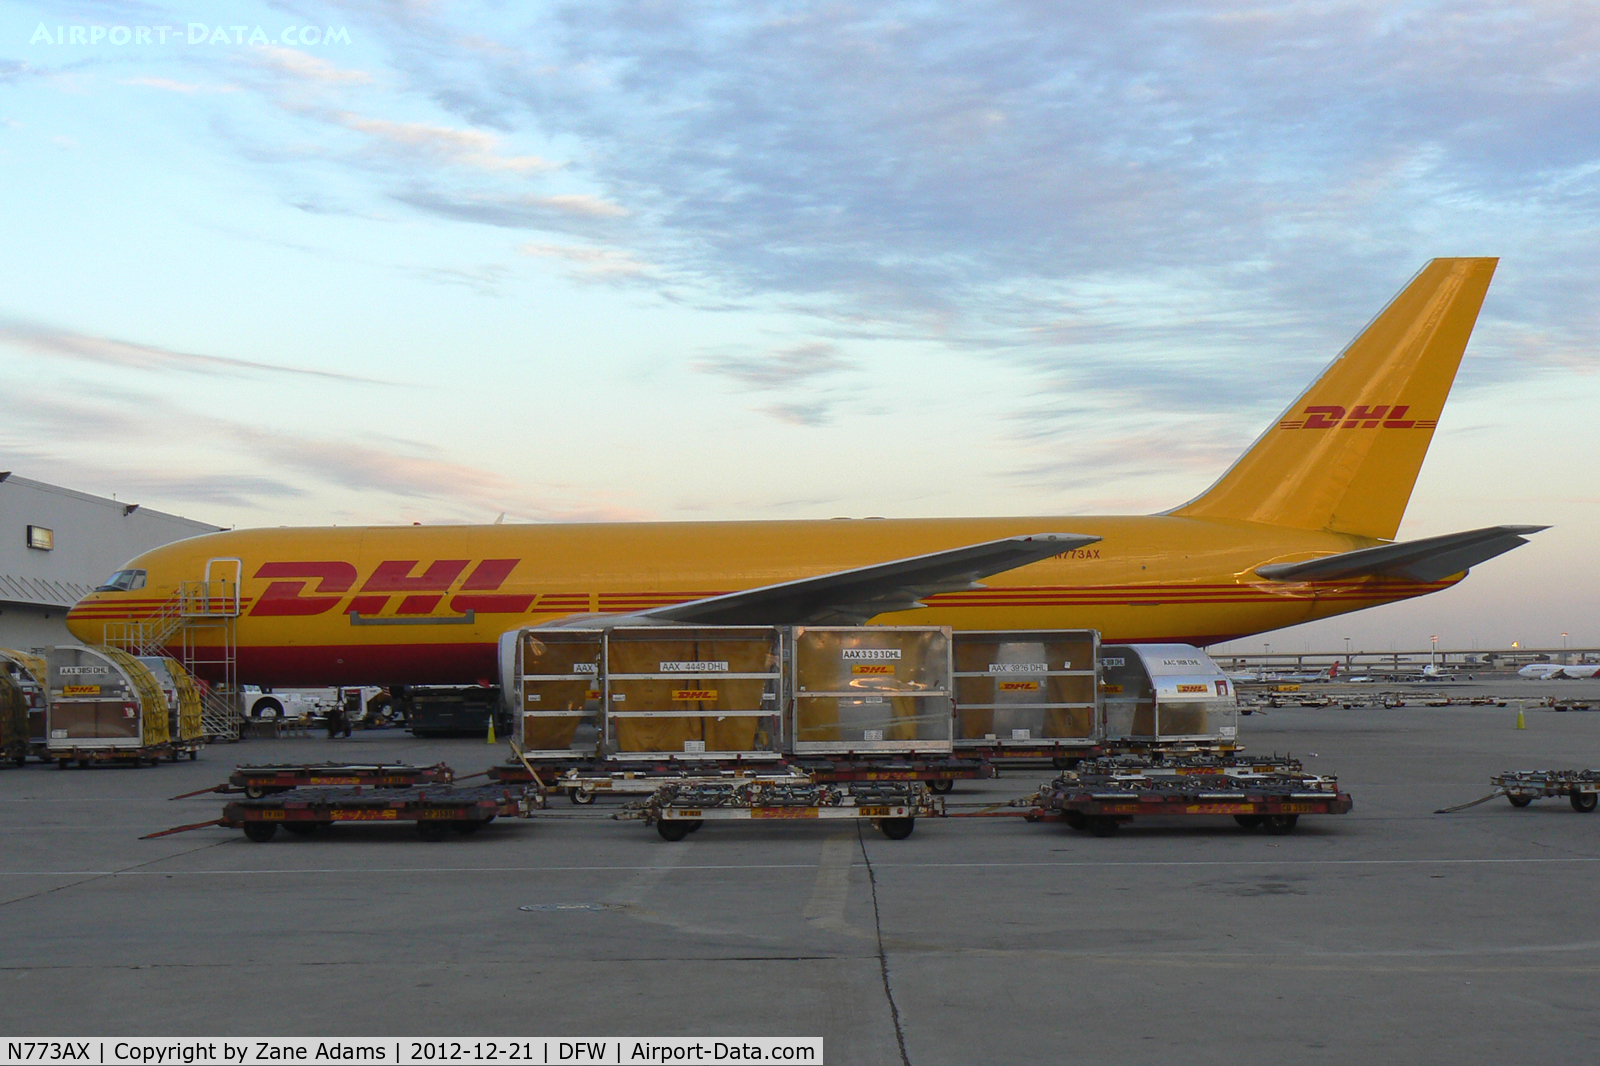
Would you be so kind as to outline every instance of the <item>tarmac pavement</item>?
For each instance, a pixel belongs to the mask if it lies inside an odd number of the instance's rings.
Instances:
[[[1518,811],[1501,799],[1449,816],[1430,812],[1486,794],[1488,775],[1507,769],[1600,767],[1600,714],[1529,707],[1521,731],[1510,708],[1280,708],[1240,720],[1250,751],[1295,753],[1311,771],[1336,773],[1356,802],[1351,815],[1305,819],[1289,837],[1241,831],[1227,819],[1137,822],[1109,840],[1022,819],[922,820],[905,842],[838,824],[710,824],[680,843],[666,843],[641,823],[605,819],[615,800],[579,808],[560,801],[534,821],[501,819],[474,836],[423,843],[408,826],[350,825],[261,845],[218,827],[142,842],[141,833],[217,816],[221,797],[165,798],[223,780],[234,762],[352,760],[445,761],[466,775],[504,756],[479,740],[418,740],[396,730],[213,746],[191,761],[148,769],[0,770],[0,1029],[7,1035],[477,1035],[824,1036],[829,1064],[1340,1062],[1466,1063],[1586,1055],[1600,1037],[1600,942],[1593,916],[1600,863],[1600,818],[1548,799]],[[997,802],[1032,791],[1050,772],[1008,770],[1001,779],[959,783],[951,803]],[[1600,685],[1573,681],[1560,690],[1577,698]]]

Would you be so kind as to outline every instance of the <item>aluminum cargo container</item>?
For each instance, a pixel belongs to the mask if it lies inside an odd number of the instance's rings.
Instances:
[[[59,646],[49,650],[46,660],[49,695],[47,749],[52,755],[80,750],[91,751],[139,750],[165,746],[169,741],[167,700],[149,669],[128,653],[102,646]]]
[[[1093,630],[1058,630],[1054,631],[970,631],[953,633],[956,748],[1005,747],[1091,747],[1097,742],[1100,717],[1098,670],[1099,633]]]
[[[783,752],[783,632],[777,628],[753,626],[719,627],[675,626],[612,629],[606,633],[603,674],[607,754],[615,758],[727,759],[778,758]]]
[[[791,745],[793,753],[951,753],[953,738],[951,632],[950,627],[815,627],[793,627],[791,641]]]
[[[516,634],[511,678],[503,683],[506,706],[520,723],[521,745],[529,757],[598,757],[603,733],[601,677],[605,635],[599,630],[525,629]]]
[[[1148,645],[1108,645],[1101,648],[1100,662],[1105,722],[1104,736],[1107,743],[1173,741],[1232,743],[1237,737],[1237,699],[1230,680],[1205,652],[1193,646],[1180,644],[1152,644]]]

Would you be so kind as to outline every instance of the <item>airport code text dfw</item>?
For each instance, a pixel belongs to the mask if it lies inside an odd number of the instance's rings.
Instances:
[[[434,1063],[462,1064],[583,1063],[587,1064],[769,1062],[823,1064],[823,1038],[614,1038],[556,1039],[397,1040],[392,1038],[338,1039],[297,1038],[270,1040],[159,1039],[73,1039],[7,1040],[1,1066],[28,1063],[82,1063],[97,1066],[257,1066],[270,1063],[381,1063],[387,1066],[421,1066]]]

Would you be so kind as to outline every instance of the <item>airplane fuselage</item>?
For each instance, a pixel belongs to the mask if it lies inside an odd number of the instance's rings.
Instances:
[[[1461,574],[1433,583],[1384,578],[1274,583],[1254,574],[1255,567],[1372,547],[1372,538],[1235,521],[1163,516],[1112,517],[946,519],[253,529],[212,534],[153,549],[127,565],[145,572],[143,588],[91,594],[72,609],[67,624],[80,641],[102,643],[108,626],[153,615],[188,581],[239,577],[238,668],[241,682],[280,686],[467,683],[494,678],[496,640],[507,630],[589,613],[627,613],[1016,535],[1059,532],[1097,535],[1101,542],[995,576],[980,589],[929,596],[925,608],[877,616],[878,624],[941,624],[964,630],[1095,628],[1110,642],[1178,642],[1206,645],[1432,592],[1455,584]]]

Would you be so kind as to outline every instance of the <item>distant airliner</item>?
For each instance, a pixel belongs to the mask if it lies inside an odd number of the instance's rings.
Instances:
[[[1150,516],[258,529],[208,534],[145,552],[71,610],[67,623],[79,640],[100,642],[108,625],[162,612],[183,582],[206,578],[239,591],[238,664],[240,681],[286,686],[470,682],[495,678],[501,636],[527,625],[919,623],[978,629],[1097,628],[1108,642],[1178,642],[1205,645],[1438,591],[1458,582],[1470,567],[1523,544],[1540,526],[1502,526],[1392,543],[1495,267],[1493,258],[1431,261],[1210,489],[1185,505]]]

